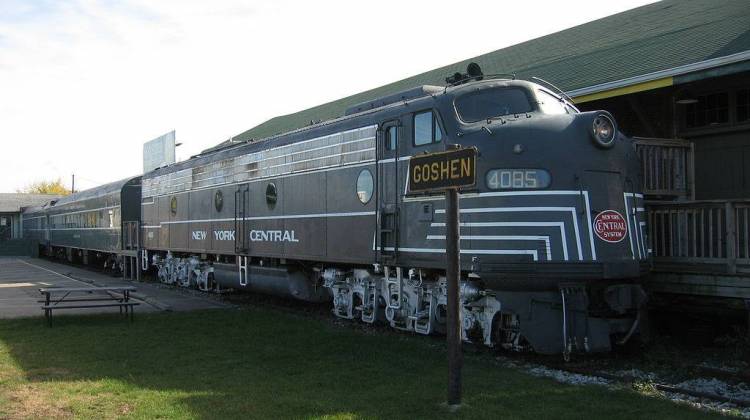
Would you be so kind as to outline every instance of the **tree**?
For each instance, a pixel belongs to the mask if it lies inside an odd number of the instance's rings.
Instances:
[[[70,194],[70,190],[67,189],[60,178],[55,179],[57,180],[51,181],[40,181],[34,182],[21,189],[16,191],[23,193],[44,194],[65,195]]]

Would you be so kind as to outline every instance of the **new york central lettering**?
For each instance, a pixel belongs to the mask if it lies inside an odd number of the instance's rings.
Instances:
[[[295,231],[279,230],[250,230],[250,240],[254,242],[300,242],[295,236]]]
[[[234,241],[235,239],[235,231],[233,230],[226,230],[222,231],[214,231],[215,240],[220,241]]]

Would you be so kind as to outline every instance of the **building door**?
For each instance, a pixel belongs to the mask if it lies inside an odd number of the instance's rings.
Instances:
[[[378,222],[377,247],[378,261],[384,264],[394,264],[397,259],[398,248],[399,206],[400,189],[399,185],[399,156],[400,142],[399,136],[401,127],[398,120],[394,120],[383,123],[378,131],[377,139],[378,161],[377,167],[378,203]]]
[[[6,241],[12,238],[12,220],[11,216],[7,215],[2,215],[0,218],[0,241]]]

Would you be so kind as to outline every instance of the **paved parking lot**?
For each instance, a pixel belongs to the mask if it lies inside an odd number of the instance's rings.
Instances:
[[[182,311],[227,308],[232,306],[217,300],[195,294],[187,294],[183,291],[165,287],[159,284],[132,282],[83,269],[39,259],[12,257],[0,257],[0,319],[36,316],[42,316],[41,304],[37,301],[43,297],[38,289],[48,287],[133,286],[138,290],[132,294],[133,300],[140,303],[135,312],[139,313],[159,311]],[[66,310],[65,313],[118,313],[120,308],[98,308],[81,310]]]

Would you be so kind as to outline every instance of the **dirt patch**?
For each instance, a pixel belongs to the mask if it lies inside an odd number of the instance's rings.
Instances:
[[[74,417],[72,410],[65,402],[57,400],[52,397],[51,393],[34,384],[25,384],[8,393],[8,399],[11,404],[7,413],[9,419],[66,419]]]
[[[125,403],[121,405],[118,409],[118,413],[120,416],[124,416],[130,414],[134,409],[134,407],[130,404]]]

